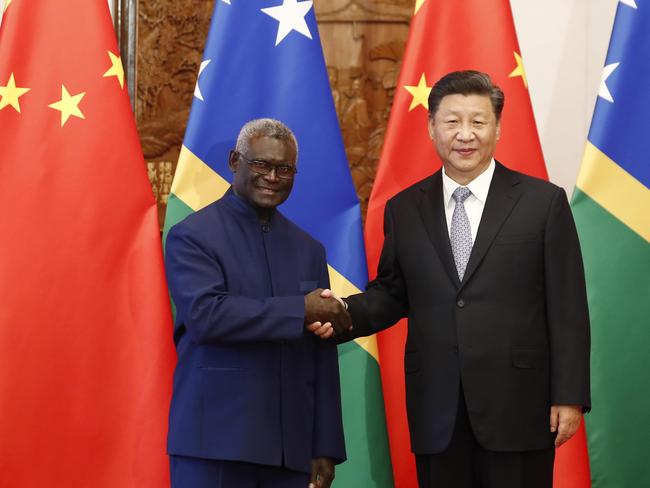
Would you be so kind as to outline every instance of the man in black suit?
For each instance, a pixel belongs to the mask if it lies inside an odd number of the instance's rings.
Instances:
[[[492,158],[499,137],[504,95],[486,74],[474,71],[452,72],[436,82],[429,97],[429,132],[444,168],[393,197],[385,207],[385,240],[375,280],[368,284],[366,292],[345,298],[354,326],[352,333],[338,334],[339,340],[372,334],[408,316],[408,335],[405,350],[406,397],[411,439],[421,487],[551,488],[555,449],[577,432],[583,412],[590,410],[589,364],[590,336],[583,267],[576,229],[564,190],[552,184],[508,169]]]

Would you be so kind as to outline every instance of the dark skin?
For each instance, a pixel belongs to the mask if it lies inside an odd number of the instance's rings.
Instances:
[[[279,178],[276,169],[265,175],[252,171],[249,163],[244,159],[265,161],[275,166],[289,165],[296,166],[297,152],[292,142],[265,136],[254,136],[250,141],[250,146],[246,154],[241,155],[236,151],[231,151],[229,157],[229,167],[233,173],[232,191],[254,208],[261,223],[268,223],[276,208],[288,198],[293,187],[294,179]],[[333,331],[344,331],[351,327],[351,319],[346,310],[334,299],[321,298],[322,289],[317,289],[305,296],[305,324],[310,324],[309,332],[313,332],[322,337],[332,335]],[[310,483],[310,488],[329,488],[334,478],[335,466],[332,459],[321,457],[312,459],[312,473]]]
[[[316,458],[312,460],[312,470],[309,488],[329,488],[335,477],[335,466],[333,461],[328,458]]]
[[[278,177],[275,170],[266,175],[258,174],[252,171],[249,164],[235,151],[230,151],[229,166],[234,175],[232,185],[234,192],[241,198],[249,203],[255,210],[261,222],[268,222],[276,207],[281,204],[289,197],[294,183],[294,179],[283,179]],[[281,165],[289,165],[296,166],[296,149],[291,142],[265,136],[259,136],[251,138],[249,150],[243,156],[249,160],[263,160],[276,166]]]
[[[350,315],[344,307],[336,300],[332,298],[324,298],[322,295],[323,289],[318,288],[305,296],[305,322],[308,326],[309,331],[324,339],[331,337],[333,335],[342,333],[352,329],[352,323]]]

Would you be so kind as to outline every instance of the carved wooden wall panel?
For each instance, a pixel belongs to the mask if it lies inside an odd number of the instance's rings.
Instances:
[[[192,100],[195,82],[213,7],[214,0],[138,0],[137,50],[135,104],[135,114],[152,188],[158,202],[161,227],[164,221],[164,214]]]
[[[365,213],[384,138],[388,115],[395,90],[402,56],[415,0],[315,0],[314,5],[335,102],[354,183]],[[152,187],[158,201],[161,226],[193,95],[195,81],[215,0],[137,0],[137,39],[135,70],[135,113]]]
[[[382,147],[390,108],[396,87],[400,65],[408,32],[410,18],[413,11],[414,0],[327,0],[314,3],[324,52],[352,176],[361,205],[364,218]]]

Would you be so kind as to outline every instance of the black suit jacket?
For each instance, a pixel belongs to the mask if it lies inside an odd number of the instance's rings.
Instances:
[[[552,184],[509,170],[497,162],[475,243],[463,281],[459,281],[453,259],[444,211],[441,170],[398,194],[387,203],[385,211],[385,239],[376,279],[368,284],[366,292],[347,299],[355,328],[354,336],[368,335],[388,327],[404,316],[408,317],[408,333],[405,352],[406,397],[412,448],[418,454],[441,452],[448,446],[453,430],[461,381],[474,434],[483,448],[499,451],[519,451],[552,447],[554,436],[549,431],[549,410],[551,405],[577,404],[590,409],[589,366],[590,338],[583,266],[576,229],[564,190]]]

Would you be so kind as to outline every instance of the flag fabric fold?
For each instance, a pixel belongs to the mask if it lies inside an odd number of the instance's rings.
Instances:
[[[268,0],[253,2],[235,0],[231,2],[217,1],[215,7],[199,73],[189,120],[167,210],[166,230],[185,217],[219,198],[230,186],[231,174],[227,165],[229,151],[234,148],[239,129],[249,120],[268,117],[283,121],[295,134],[299,145],[298,170],[292,195],[280,208],[284,214],[325,245],[333,291],[345,296],[363,288],[367,281],[359,205],[351,179],[332,98],[313,8],[312,1]],[[390,487],[392,483],[375,337],[339,346],[344,424],[348,461],[337,468],[335,486]]]
[[[647,386],[647,360],[650,355],[649,337],[650,309],[650,168],[648,161],[650,146],[648,114],[650,103],[647,81],[650,77],[650,30],[650,3],[641,1],[622,2],[618,4],[600,88],[572,203],[584,258],[592,331],[592,390],[593,410],[586,418],[587,436],[593,488],[604,488],[618,486],[650,486],[650,469],[645,456],[650,420],[650,397]]]
[[[386,201],[395,194],[437,170],[441,164],[427,133],[428,95],[433,83],[450,71],[471,69],[487,72],[504,91],[506,100],[501,122],[501,138],[497,146],[496,158],[511,168],[541,178],[548,178],[534,120],[528,90],[528,85],[508,0],[489,2],[470,0],[459,2],[443,0],[419,0],[416,4],[378,170],[369,205],[365,233],[369,272],[374,276],[383,241],[383,212]],[[403,322],[380,334],[378,338],[388,428],[396,488],[409,488],[417,486],[414,461],[411,453],[406,417],[403,361],[407,322]],[[582,487],[588,478],[583,432],[558,452],[555,487]]]
[[[53,2],[46,0],[14,0],[7,3],[0,29],[0,201],[2,233],[0,248],[0,485],[10,487],[162,487],[170,484],[165,446],[166,426],[174,358],[171,316],[165,283],[156,207],[148,180],[131,109],[108,5],[105,1],[71,0]]]

